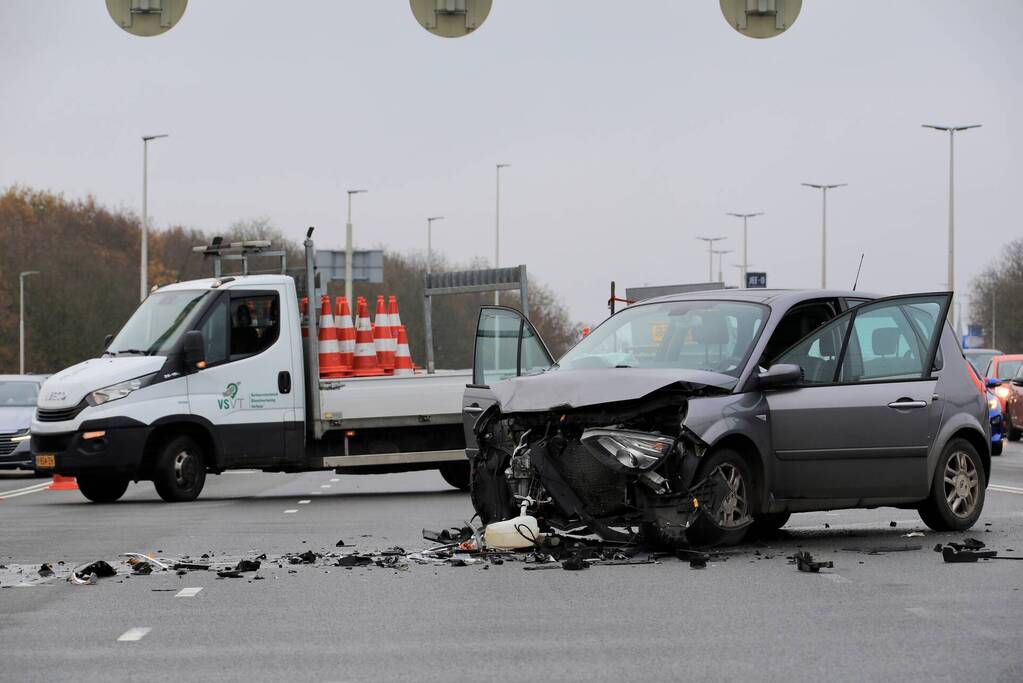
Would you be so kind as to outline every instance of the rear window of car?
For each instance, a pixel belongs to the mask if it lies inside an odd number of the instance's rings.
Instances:
[[[1023,360],[1006,360],[997,363],[997,370],[995,371],[998,379],[1010,379],[1015,377],[1023,365]]]

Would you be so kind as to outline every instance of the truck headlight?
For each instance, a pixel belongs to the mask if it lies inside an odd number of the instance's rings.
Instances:
[[[98,406],[114,400],[118,400],[127,396],[134,391],[149,385],[158,373],[153,373],[141,377],[132,379],[99,389],[92,392],[86,396],[86,401],[89,406]]]
[[[608,467],[619,471],[626,470],[643,471],[653,469],[673,450],[675,439],[649,433],[597,428],[584,430],[581,441],[596,458]]]

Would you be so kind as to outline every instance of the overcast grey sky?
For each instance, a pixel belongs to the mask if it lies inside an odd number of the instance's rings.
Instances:
[[[604,317],[610,279],[623,286],[706,280],[708,253],[696,236],[727,236],[726,279],[736,285],[742,225],[726,211],[765,211],[751,223],[749,261],[777,287],[820,285],[820,193],[800,186],[801,181],[850,183],[829,195],[829,285],[851,286],[860,252],[866,252],[860,288],[884,293],[944,288],[947,238],[947,135],[921,128],[921,123],[983,123],[983,128],[957,135],[957,289],[993,260],[999,244],[1023,235],[1016,209],[1023,180],[1023,78],[1020,74],[1023,1],[807,0],[795,25],[780,38],[753,41],[727,26],[715,0],[498,0],[484,27],[464,39],[439,39],[417,26],[405,0],[311,2],[192,0],[181,23],[164,36],[141,39],[125,34],[109,19],[102,0],[1,0],[0,8],[0,188],[26,184],[141,212],[141,134],[170,133],[150,147],[150,212],[157,228],[179,223],[215,232],[238,219],[266,216],[295,239],[314,224],[321,247],[343,246],[345,188],[370,188],[355,204],[356,246],[425,250],[427,215],[445,215],[434,229],[434,248],[455,260],[493,256],[495,163],[511,163],[502,178],[502,263],[527,263],[531,275],[560,292],[575,319],[594,323]]]

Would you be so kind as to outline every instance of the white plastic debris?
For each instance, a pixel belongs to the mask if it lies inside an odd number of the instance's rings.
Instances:
[[[487,525],[484,532],[484,543],[487,548],[494,549],[521,549],[534,547],[542,540],[536,518],[529,515],[520,515],[516,517]]]

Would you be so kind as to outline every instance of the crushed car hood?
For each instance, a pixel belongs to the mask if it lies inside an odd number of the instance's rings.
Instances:
[[[738,380],[728,375],[705,371],[664,368],[603,368],[573,370],[557,369],[542,374],[509,379],[490,385],[503,413],[547,411],[557,408],[576,408],[607,403],[639,399],[655,391],[676,385],[683,390],[693,391],[709,387],[728,392],[734,388]]]

